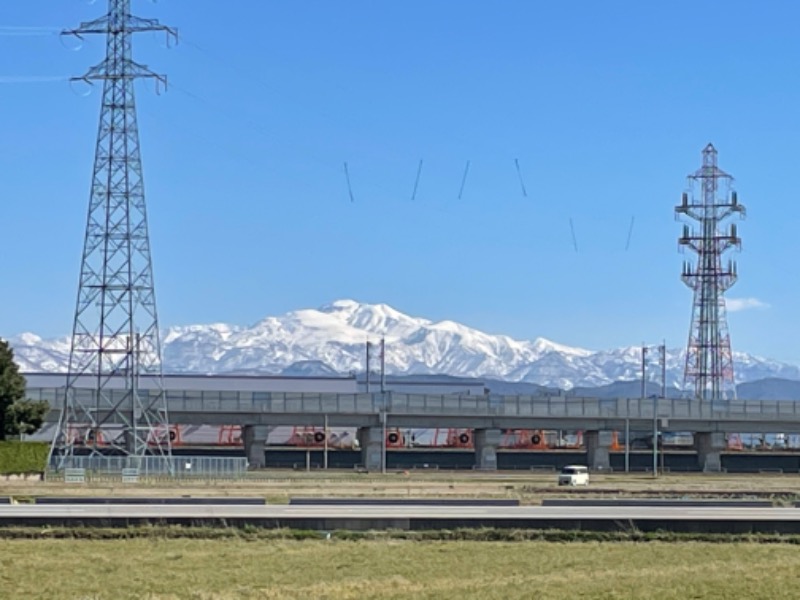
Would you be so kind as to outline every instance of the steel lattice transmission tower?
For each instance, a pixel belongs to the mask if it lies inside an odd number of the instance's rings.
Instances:
[[[131,15],[131,0],[108,0],[108,14],[62,33],[79,37],[93,33],[106,36],[106,58],[77,80],[103,83],[102,104],[67,379],[59,426],[51,449],[51,465],[60,468],[75,464],[75,455],[117,454],[129,457],[128,466],[137,467],[146,454],[167,458],[171,455],[166,400],[162,383],[161,349],[147,221],[134,89],[136,79],[151,78],[157,86],[166,85],[166,79],[132,60],[132,38],[137,32],[165,32],[168,41],[177,38],[176,31],[155,21]],[[141,380],[147,380],[146,389],[140,389]]]
[[[692,389],[695,399],[712,401],[735,398],[735,385],[731,346],[727,323],[724,294],[737,280],[736,262],[729,259],[723,268],[722,256],[728,250],[742,246],[735,224],[726,225],[724,221],[735,214],[745,216],[745,207],[738,203],[737,194],[732,188],[733,177],[721,170],[717,164],[717,150],[709,143],[703,151],[703,166],[688,177],[689,191],[683,193],[682,202],[676,209],[676,216],[684,215],[696,222],[696,226],[684,225],[683,234],[679,239],[680,246],[689,248],[697,254],[697,262],[683,262],[682,281],[694,291],[692,319],[686,357],[684,384],[687,390]]]

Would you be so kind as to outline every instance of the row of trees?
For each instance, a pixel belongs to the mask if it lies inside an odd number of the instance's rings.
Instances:
[[[13,351],[7,341],[0,339],[0,440],[31,434],[40,429],[49,410],[49,404],[44,401],[33,401],[25,398],[26,382],[24,376],[19,373],[19,368],[14,359]]]

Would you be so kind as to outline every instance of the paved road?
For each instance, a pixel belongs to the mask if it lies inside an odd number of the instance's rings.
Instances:
[[[585,521],[594,520],[617,521],[713,521],[736,522],[779,521],[800,523],[800,508],[684,507],[471,507],[401,506],[302,506],[276,505],[255,506],[209,505],[194,506],[180,505],[93,505],[76,503],[65,505],[38,505],[28,504],[0,506],[0,522],[6,523],[13,520],[44,519],[85,521],[103,519],[166,519],[209,520],[230,519],[291,521],[296,520],[385,520],[490,521],[504,520],[529,521]]]

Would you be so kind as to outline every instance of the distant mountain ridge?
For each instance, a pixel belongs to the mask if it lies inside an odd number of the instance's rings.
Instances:
[[[365,344],[368,339],[376,344],[383,335],[386,340],[386,371],[393,375],[422,375],[439,374],[525,384],[568,390],[612,385],[617,382],[638,380],[640,376],[640,348],[634,347],[595,351],[565,346],[540,337],[529,342],[502,335],[492,335],[449,320],[436,322],[404,314],[385,304],[367,304],[349,300],[340,300],[316,309],[305,309],[263,319],[250,327],[218,324],[171,327],[163,332],[164,371],[174,373],[243,373],[305,376],[343,374],[365,371]],[[23,372],[65,372],[68,366],[69,338],[45,340],[29,332],[10,339]],[[737,352],[734,356],[737,384],[767,379],[800,380],[800,367]],[[683,380],[684,350],[667,350],[667,387],[674,388]],[[648,380],[657,381],[660,376],[655,357],[648,371]],[[377,344],[373,348],[373,371],[379,364]]]

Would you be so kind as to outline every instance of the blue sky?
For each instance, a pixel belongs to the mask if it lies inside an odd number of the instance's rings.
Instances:
[[[547,2],[500,0],[293,0],[289,1],[133,0],[138,14],[178,27],[184,42],[170,50],[153,34],[136,38],[136,60],[170,76],[171,91],[158,97],[144,84],[137,93],[161,325],[222,321],[247,325],[265,316],[345,298],[388,303],[403,311],[523,338],[542,336],[564,343],[599,349],[665,339],[671,347],[686,344],[692,296],[679,280],[681,264],[673,208],[709,140],[718,147],[721,167],[732,174],[749,218],[738,226],[745,244],[738,258],[740,279],[728,296],[764,305],[730,313],[733,348],[800,363],[797,260],[800,250],[796,173],[800,155],[800,40],[796,32],[800,5],[791,1]],[[0,196],[3,200],[4,263],[0,336],[32,331],[48,336],[70,333],[100,99],[62,81],[24,82],[17,78],[77,76],[102,58],[103,40],[92,39],[79,49],[53,35],[10,35],[14,27],[67,28],[104,13],[104,0],[28,0],[0,5]],[[350,202],[342,163],[348,162],[355,202]],[[457,196],[467,160],[471,166],[461,200]],[[523,197],[514,162],[519,161],[528,195]],[[424,162],[415,199],[411,196],[420,159]],[[624,249],[632,216],[635,223],[629,250]],[[572,245],[570,218],[575,229],[578,251]]]

